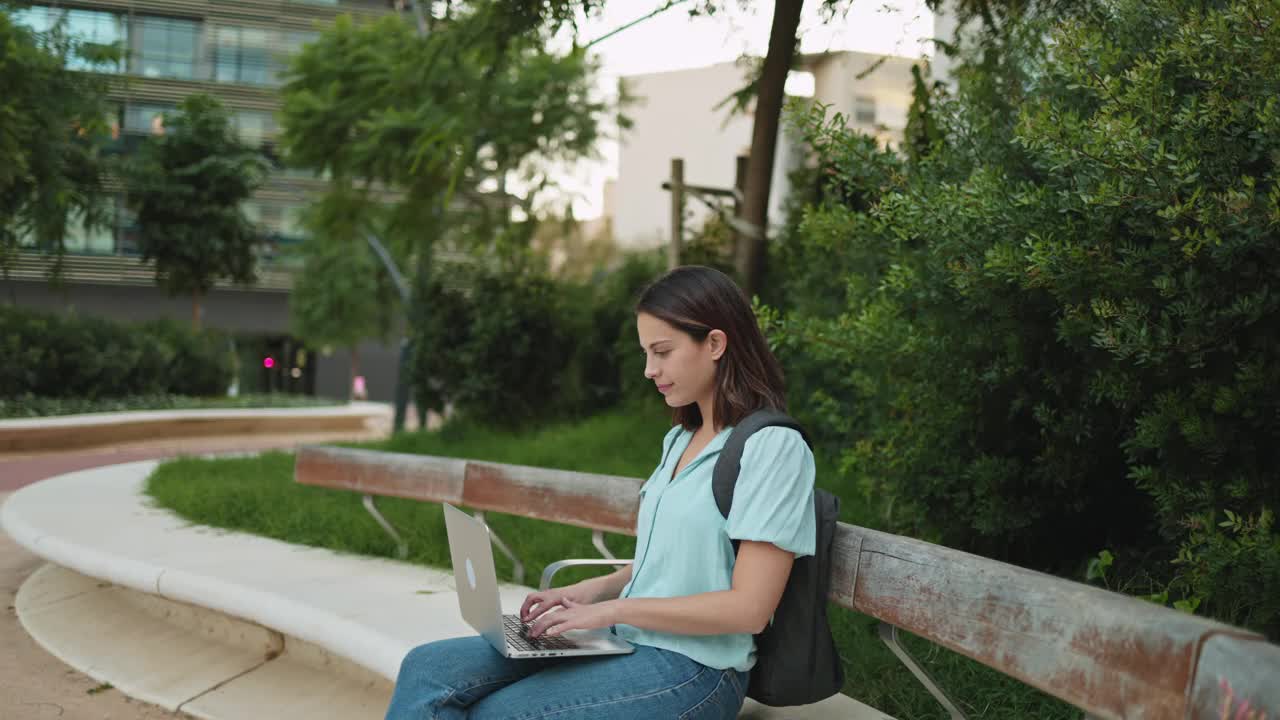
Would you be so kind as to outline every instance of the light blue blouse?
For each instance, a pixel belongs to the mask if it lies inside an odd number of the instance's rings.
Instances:
[[[672,474],[693,435],[678,425],[665,436],[663,460],[643,486],[637,524],[637,545],[631,580],[623,589],[621,598],[667,598],[731,589],[735,557],[731,539],[769,542],[800,557],[814,554],[816,539],[814,496],[815,465],[812,454],[798,431],[773,426],[754,433],[746,442],[729,518],[722,518],[712,494],[712,469],[732,428],[725,428],[673,479]],[[747,671],[755,664],[755,647],[751,634],[687,635],[659,632],[618,624],[616,634],[634,643],[676,651],[712,668]]]

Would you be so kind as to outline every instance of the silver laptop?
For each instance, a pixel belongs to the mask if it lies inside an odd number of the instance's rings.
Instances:
[[[444,512],[457,593],[463,618],[502,654],[510,658],[566,657],[630,653],[635,648],[607,630],[572,630],[556,636],[527,637],[527,627],[517,615],[503,615],[489,533],[486,525],[446,502]]]

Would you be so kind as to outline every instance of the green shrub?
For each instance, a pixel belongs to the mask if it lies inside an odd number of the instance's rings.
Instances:
[[[6,359],[0,366],[0,397],[80,398],[89,400],[149,395],[222,395],[231,377],[232,360],[225,335],[211,330],[196,332],[184,325],[166,320],[131,325],[95,318],[40,313],[11,306],[0,307],[0,355]]]
[[[911,162],[889,157],[837,124],[811,114],[802,122],[830,178],[799,224],[793,242],[770,260],[808,273],[786,280],[767,319],[775,342],[785,351],[811,358],[799,373],[798,413],[838,422],[844,478],[893,507],[894,528],[1033,566],[1064,571],[1104,546],[1153,550],[1167,562],[1160,574],[1186,597],[1203,597],[1201,612],[1280,632],[1280,584],[1274,527],[1257,520],[1251,530],[1225,531],[1204,519],[1219,512],[1262,519],[1280,505],[1274,467],[1280,465],[1280,95],[1280,6],[1267,1],[1116,0],[1054,27],[1008,23],[1004,44],[962,67],[958,94],[932,104],[941,142]],[[808,285],[823,266],[834,267],[839,277],[811,282],[842,300],[835,312],[823,311]],[[1195,561],[1171,565],[1182,547]]]
[[[558,282],[526,267],[494,268],[475,266],[456,273],[447,287],[437,279],[420,288],[417,306],[425,309],[413,317],[413,376],[420,406],[438,409],[451,402],[457,411],[477,421],[503,427],[527,425],[536,421],[588,415],[616,404],[622,397],[623,353],[635,347],[632,302],[641,285],[653,278],[655,267],[650,260],[640,257],[626,261],[619,269],[591,283]]]
[[[170,320],[157,320],[143,325],[142,330],[149,343],[147,352],[153,354],[148,362],[161,364],[163,391],[181,395],[204,396],[223,394],[232,375],[233,357],[229,350],[229,338],[225,333],[210,329],[194,332],[186,325]]]

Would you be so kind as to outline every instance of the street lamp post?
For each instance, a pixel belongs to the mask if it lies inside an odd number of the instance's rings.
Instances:
[[[411,342],[407,333],[402,334],[400,345],[395,395],[395,406],[393,424],[393,433],[402,431],[405,425],[409,391],[409,384],[407,380],[409,359],[411,350]],[[365,237],[370,247],[382,263],[400,295],[407,316],[407,310],[410,306],[411,294],[408,286],[390,254],[378,239],[370,232],[366,232]]]

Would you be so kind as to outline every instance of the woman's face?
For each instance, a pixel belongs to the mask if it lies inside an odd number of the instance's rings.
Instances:
[[[681,330],[650,314],[637,313],[637,329],[640,343],[646,357],[645,377],[653,381],[670,407],[680,407],[710,399],[714,393],[715,383],[716,361],[725,353],[726,337],[723,331],[713,329],[701,343]]]

